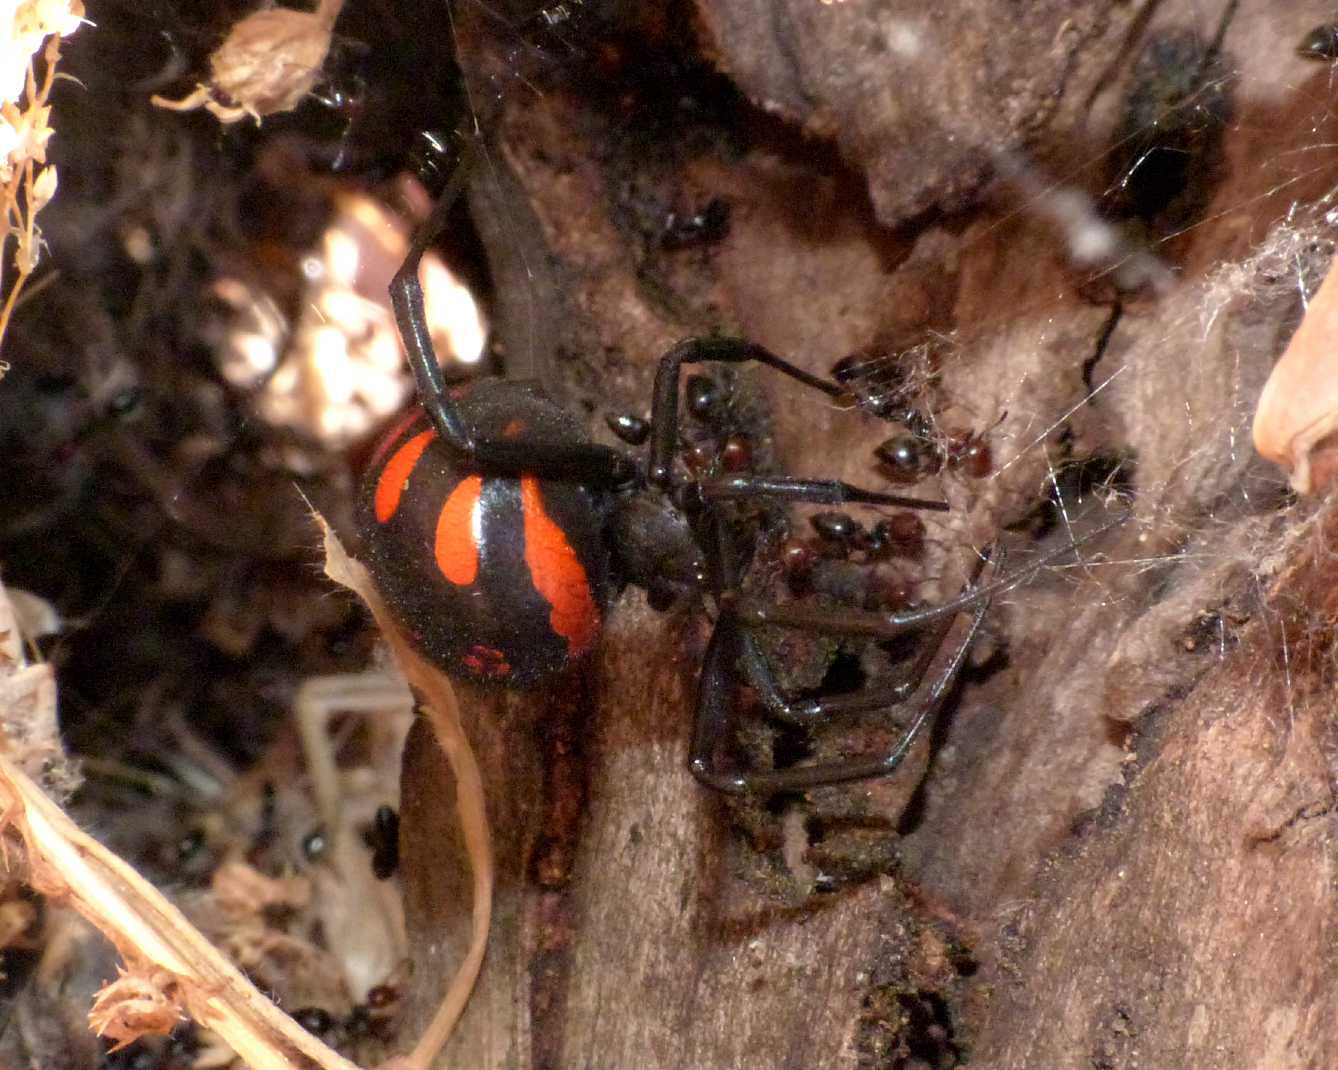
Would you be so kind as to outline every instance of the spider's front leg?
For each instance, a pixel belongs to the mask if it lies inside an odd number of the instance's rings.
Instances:
[[[695,483],[697,495],[706,502],[767,499],[795,503],[820,504],[859,504],[888,506],[942,512],[951,509],[946,501],[867,490],[839,480],[817,480],[798,477],[746,474],[702,481]]]
[[[838,621],[832,621],[830,612],[824,608],[795,603],[779,604],[740,595],[727,596],[724,600],[730,613],[746,628],[774,626],[850,636],[863,636],[881,640],[890,640],[920,629],[945,616],[951,616],[970,608],[978,602],[1014,589],[1047,567],[1054,565],[1085,544],[1124,523],[1126,517],[1121,516],[1043,555],[1007,575],[999,575],[997,566],[990,581],[981,585],[968,584],[957,596],[942,603],[912,610],[885,612],[851,609],[842,610]],[[990,551],[996,566],[1002,561],[1002,551]]]
[[[706,363],[758,363],[777,370],[788,377],[835,400],[850,397],[846,390],[838,383],[807,372],[757,344],[734,338],[692,338],[679,342],[660,358],[654,383],[646,480],[650,486],[667,491],[675,487],[673,463],[679,436],[678,410],[680,377],[684,365]],[[950,509],[945,501],[872,491],[837,480],[822,480],[770,475],[748,474],[694,482],[686,485],[696,496],[699,508],[708,508],[714,503],[729,500],[769,499],[796,503],[827,504],[867,504],[940,511]]]
[[[884,775],[896,768],[952,687],[993,597],[1011,590],[1072,553],[1078,547],[1125,522],[1121,516],[1009,573],[1003,574],[1004,550],[996,548],[977,564],[971,579],[956,597],[940,604],[903,612],[879,612],[793,603],[777,604],[739,594],[736,582],[718,594],[722,612],[709,648],[700,683],[691,764],[694,775],[709,786],[734,794],[796,790]],[[748,683],[771,715],[788,723],[807,724],[834,716],[874,710],[907,702],[913,710],[910,725],[889,754],[767,772],[739,770],[722,765],[717,756],[730,737],[732,699],[739,683]],[[781,627],[828,635],[893,639],[937,624],[937,629],[906,678],[888,692],[863,691],[844,696],[797,698],[785,692],[751,633],[761,627]],[[950,635],[958,613],[975,610],[960,640],[954,644]]]
[[[620,452],[601,445],[523,438],[480,438],[450,394],[431,340],[419,270],[423,255],[445,227],[454,204],[462,192],[477,149],[469,147],[453,171],[427,220],[416,231],[405,259],[388,287],[396,323],[416,385],[419,401],[441,441],[469,465],[483,472],[499,475],[524,474],[603,487],[620,487],[631,483],[638,477],[634,463]]]
[[[422,257],[444,228],[454,205],[464,188],[472,161],[472,153],[467,153],[455,167],[428,217],[416,230],[406,257],[390,283],[389,291],[396,324],[417,389],[420,402],[441,440],[465,457],[474,457],[477,447],[473,433],[450,396],[431,338],[419,274]]]
[[[698,337],[680,341],[660,358],[653,389],[651,424],[651,444],[646,480],[653,486],[668,490],[673,481],[672,464],[678,441],[678,398],[681,369],[684,365],[706,363],[736,364],[754,362],[773,368],[790,378],[835,400],[849,397],[845,389],[835,382],[809,373],[758,345],[741,339]]]

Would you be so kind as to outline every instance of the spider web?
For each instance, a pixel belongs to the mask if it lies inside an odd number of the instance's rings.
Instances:
[[[787,350],[774,306],[741,310],[731,330],[774,332],[757,338],[820,373],[852,353],[867,381],[895,380],[927,422],[931,446],[965,430],[987,436],[994,463],[985,477],[971,479],[946,467],[913,488],[889,487],[868,451],[898,427],[836,410],[814,418],[819,404],[776,388],[777,434],[784,466],[807,475],[838,474],[856,483],[947,497],[954,512],[941,523],[933,516],[923,589],[940,598],[958,583],[961,548],[1012,540],[1015,564],[1069,542],[1076,554],[998,600],[1002,645],[1043,684],[1032,705],[1061,712],[1080,695],[1116,696],[1102,714],[1120,728],[1108,739],[1061,745],[1053,764],[1079,785],[1068,807],[1097,808],[1127,757],[1128,728],[1172,691],[1229,657],[1251,619],[1279,638],[1283,688],[1291,696],[1298,668],[1268,592],[1289,545],[1307,536],[1314,509],[1290,496],[1285,475],[1254,454],[1250,425],[1264,380],[1328,267],[1338,193],[1338,132],[1332,102],[1338,66],[1296,54],[1301,39],[1333,15],[1323,4],[1272,5],[1256,0],[1200,1],[1150,7],[1123,38],[1069,153],[990,150],[994,177],[969,209],[915,221],[899,267],[930,274],[945,262],[972,267],[951,317],[924,316],[925,329],[885,339],[831,320]],[[541,7],[516,29],[516,44],[561,69],[598,43],[582,3]],[[912,829],[949,825],[954,787],[931,788]],[[901,54],[907,79],[947,50],[924,34]],[[505,70],[474,90],[471,115],[483,133],[492,110],[478,94],[508,95]],[[994,710],[1007,700],[986,687],[957,720],[972,724],[973,705]],[[952,730],[937,761],[949,768],[958,758],[960,728]],[[1118,534],[1083,543],[1086,533],[1126,513]],[[844,417],[873,427],[861,433],[829,432]],[[1031,734],[1065,732],[1063,717]],[[861,287],[848,276],[837,276],[830,288]],[[521,90],[539,102],[545,89],[529,84]],[[517,61],[511,72],[518,81],[531,69]],[[879,234],[865,209],[860,226]],[[935,101],[922,102],[933,122]]]
[[[1016,150],[993,155],[997,179],[987,190],[963,249],[1008,239],[1019,227],[1049,235],[1072,271],[1066,284],[1111,317],[1089,339],[1086,393],[1054,411],[1027,412],[1027,394],[1038,371],[990,355],[1006,345],[1022,346],[1044,331],[1026,325],[1054,308],[1053,294],[1031,293],[1024,302],[937,330],[890,352],[864,353],[858,368],[871,379],[890,364],[939,435],[949,424],[992,432],[996,465],[987,483],[1006,483],[1016,471],[1042,461],[1042,480],[1060,523],[1069,524],[1092,477],[1054,443],[1092,408],[1122,409],[1139,390],[1140,361],[1129,353],[1128,319],[1139,319],[1138,354],[1207,344],[1234,307],[1282,284],[1303,304],[1323,276],[1335,189],[1324,189],[1324,175],[1332,166],[1333,145],[1322,136],[1332,119],[1329,101],[1318,89],[1332,87],[1333,68],[1293,53],[1302,37],[1325,19],[1322,4],[1277,14],[1262,5],[1232,1],[1165,7],[1133,36],[1125,62],[1133,77],[1116,79],[1092,109],[1111,131],[1104,145],[1061,168]],[[1250,431],[1259,354],[1234,343],[1223,356],[1238,366],[1241,379],[1209,415],[1182,405],[1179,456],[1158,459],[1154,484],[1132,487],[1145,502],[1171,495],[1189,470],[1218,465],[1237,476],[1233,486],[1214,487],[1197,509],[1208,517],[1252,509],[1256,500],[1276,497],[1283,479],[1250,459]],[[556,69],[595,47],[592,12],[577,0],[535,8],[509,23],[516,54],[538,55]],[[1288,97],[1302,101],[1289,120],[1310,135],[1257,163],[1246,182],[1239,153],[1264,134],[1258,108]],[[1136,445],[1114,447],[1096,486],[1125,486],[1133,468],[1147,466]],[[1224,241],[1212,264],[1196,248],[1188,265],[1183,251],[1205,232],[1212,243],[1228,224],[1248,230],[1247,240]],[[506,75],[493,72],[481,92],[504,96]],[[480,131],[487,120],[475,87],[470,122]],[[463,0],[500,23],[508,17],[482,0]],[[937,52],[932,40],[920,40],[915,49],[927,63]],[[972,389],[971,378],[1001,379],[989,390]],[[1167,558],[1156,555],[1134,563],[1149,568]],[[526,82],[524,91],[539,99],[545,90]],[[1156,316],[1142,315],[1147,304],[1163,304]],[[511,76],[527,78],[518,57]],[[1271,50],[1254,43],[1266,33]]]

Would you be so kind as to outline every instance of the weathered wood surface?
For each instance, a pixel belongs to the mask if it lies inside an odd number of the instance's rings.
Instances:
[[[1046,7],[1029,22],[1036,57],[975,34],[921,86],[913,69],[889,73],[892,117],[902,96],[921,102],[918,122],[843,126],[860,101],[805,73],[884,4],[766,5],[800,63],[774,68],[775,25],[742,4],[701,2],[699,30],[717,64],[764,106],[785,85],[810,86],[787,118],[836,135],[840,150],[757,115],[746,139],[645,122],[631,138],[611,102],[573,81],[527,90],[517,54],[465,15],[460,40],[493,150],[472,202],[493,258],[506,348],[592,412],[643,410],[654,357],[679,337],[716,328],[745,334],[817,371],[871,342],[895,351],[944,337],[936,399],[944,425],[994,429],[995,477],[942,482],[955,507],[925,562],[927,596],[953,589],[973,546],[1030,510],[1063,464],[1101,456],[1125,466],[1135,519],[1088,550],[1089,568],[1048,572],[1002,601],[992,617],[992,671],[974,675],[928,753],[891,782],[815,792],[773,817],[729,808],[697,787],[683,768],[693,682],[706,628],[701,612],[661,618],[631,592],[617,606],[605,650],[583,679],[532,697],[466,696],[488,781],[499,856],[498,918],[482,985],[441,1065],[515,1068],[952,1066],[966,1053],[977,1066],[1326,1066],[1338,1058],[1327,920],[1334,906],[1330,853],[1332,734],[1327,718],[1332,520],[1304,528],[1306,508],[1277,512],[1282,481],[1249,451],[1252,402],[1332,251],[1313,212],[1294,241],[1278,228],[1293,205],[1318,201],[1335,182],[1329,71],[1292,56],[1297,39],[1332,13],[1321,4],[1242,0],[1222,44],[1236,93],[1219,171],[1189,229],[1169,228],[1147,246],[1174,281],[1113,311],[1114,292],[1097,268],[1074,266],[1051,205],[1033,192],[1055,177],[1090,194],[1109,185],[1107,150],[1142,41],[1189,26],[1210,42],[1221,12],[1193,4],[1081,6],[1073,30]],[[412,1002],[421,1014],[458,956],[467,907],[453,849],[449,775],[419,736],[406,757],[404,854],[416,955]],[[829,409],[759,373],[741,382],[769,405],[773,449],[787,470],[873,482],[868,451],[888,433],[885,423]],[[961,145],[913,136],[929,119],[988,161],[1027,150],[1037,169],[955,217],[895,231],[880,227],[933,204],[963,204]],[[730,234],[715,246],[666,254],[631,224],[646,206],[694,207],[716,195],[732,203]],[[1025,102],[1040,84],[1061,96],[1035,123],[980,127]],[[960,3],[943,26],[999,24],[993,5]],[[811,894],[816,869],[861,876],[830,894]],[[1009,68],[1037,74],[1027,91],[1008,97]],[[1000,49],[1008,65],[982,75]]]

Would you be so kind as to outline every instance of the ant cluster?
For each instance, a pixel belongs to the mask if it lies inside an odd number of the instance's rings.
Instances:
[[[903,509],[866,524],[845,511],[825,510],[809,515],[812,537],[791,537],[783,543],[780,556],[785,582],[794,596],[820,595],[842,604],[875,611],[898,612],[919,605],[914,580],[895,561],[917,563],[925,558],[927,527],[918,512]],[[987,432],[940,428],[923,406],[923,394],[934,378],[930,359],[922,353],[899,360],[877,347],[868,347],[839,359],[830,369],[831,377],[849,392],[857,407],[901,428],[871,451],[877,472],[888,481],[905,487],[948,470],[975,479],[988,477],[994,466]]]
[[[808,517],[817,539],[792,538],[784,544],[781,557],[786,582],[794,595],[819,594],[869,610],[893,611],[910,608],[914,602],[914,587],[902,573],[888,564],[892,558],[918,561],[924,554],[926,531],[924,522],[913,512],[899,512],[866,526],[844,511],[821,511]]]
[[[863,521],[845,510],[825,509],[807,515],[807,533],[793,532],[783,512],[750,504],[734,517],[736,524],[753,532],[753,558],[794,597],[882,613],[905,611],[921,605],[910,566],[924,561],[929,530],[918,512],[904,508]],[[855,406],[902,428],[872,451],[877,471],[888,481],[906,486],[948,469],[976,479],[992,472],[992,457],[986,433],[941,430],[917,403],[932,375],[917,372],[914,360],[899,362],[869,348],[840,359],[831,369],[831,378],[848,392]],[[703,480],[752,472],[769,460],[756,442],[766,437],[735,387],[731,371],[725,381],[701,373],[686,377],[683,387],[683,420],[678,430],[682,463],[693,479]],[[614,435],[630,446],[643,446],[651,435],[650,421],[630,414],[609,414],[605,422]],[[651,607],[662,611],[673,605],[673,597],[658,598],[653,587],[649,589]],[[906,643],[890,642],[879,644],[894,660],[906,651]],[[805,662],[791,641],[781,662]],[[817,684],[822,668],[814,678],[811,665],[792,674]],[[817,661],[829,662],[835,651],[828,647]],[[868,644],[844,641],[839,647],[862,648]]]
[[[734,410],[732,391],[709,376],[694,373],[686,379],[684,387],[684,408],[692,422],[680,428],[684,462],[693,475],[699,477],[721,473],[737,473],[751,469],[754,462],[752,436],[745,431]],[[611,414],[606,417],[607,425],[614,435],[629,445],[642,446],[648,441],[652,427],[648,419],[628,414]]]
[[[693,479],[700,480],[752,472],[758,460],[759,419],[735,392],[732,373],[723,381],[701,373],[686,376],[683,387],[683,407],[686,417],[678,427],[679,453],[683,466]],[[623,442],[634,447],[644,446],[650,440],[652,425],[647,418],[623,413],[606,415],[606,423],[612,433]],[[652,583],[647,586],[648,603],[656,611],[666,611],[678,602],[680,591]],[[745,509],[766,527],[765,519],[755,516],[758,508]]]
[[[917,398],[932,375],[932,368],[912,371],[916,362],[904,363],[867,350],[846,356],[832,365],[831,376],[851,393],[859,407],[903,428],[901,432],[886,439],[873,450],[879,473],[894,484],[909,485],[947,469],[975,479],[984,478],[993,472],[993,457],[986,433],[965,429],[940,429],[918,404]]]

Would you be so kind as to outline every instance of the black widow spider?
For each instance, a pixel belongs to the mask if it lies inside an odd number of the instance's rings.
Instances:
[[[462,392],[448,389],[430,340],[418,270],[422,254],[441,230],[465,179],[467,163],[459,164],[391,284],[392,304],[422,405],[377,448],[359,499],[358,516],[371,573],[383,595],[425,654],[453,675],[509,687],[531,687],[590,652],[613,594],[624,583],[642,586],[662,603],[667,595],[702,589],[711,595],[719,614],[703,660],[691,747],[690,770],[704,785],[731,794],[779,792],[840,783],[891,773],[952,688],[994,594],[1010,589],[1053,559],[1051,554],[1001,578],[1002,552],[981,558],[963,591],[942,604],[895,613],[768,602],[742,593],[745,565],[724,502],[851,503],[946,511],[947,503],[861,489],[843,482],[758,474],[688,475],[676,467],[680,370],[686,365],[760,363],[831,399],[851,400],[842,385],[808,373],[758,345],[730,338],[692,338],[676,344],[658,360],[649,428],[637,420],[610,423],[631,445],[650,440],[644,468],[618,450],[589,442],[576,420],[533,383],[483,378]],[[720,758],[730,739],[735,692],[746,682],[772,716],[792,724],[808,725],[833,716],[910,704],[911,722],[889,753],[772,770],[741,769]],[[887,640],[933,626],[933,633],[904,679],[889,691],[871,687],[845,695],[798,698],[784,692],[754,633],[772,627]],[[947,643],[956,616],[971,609],[970,621],[954,645]]]

